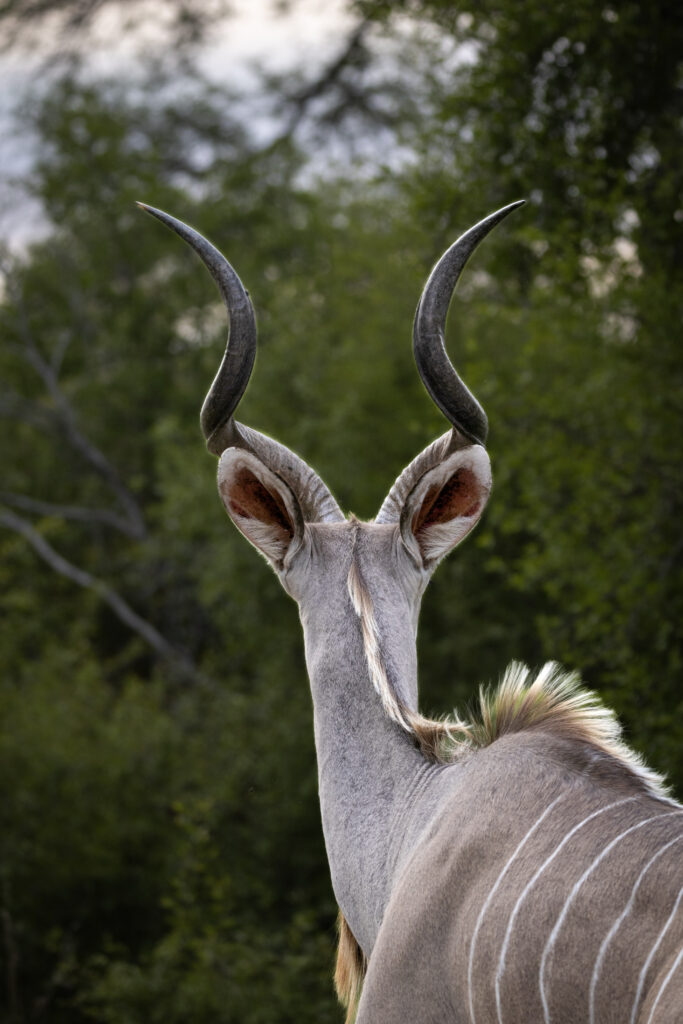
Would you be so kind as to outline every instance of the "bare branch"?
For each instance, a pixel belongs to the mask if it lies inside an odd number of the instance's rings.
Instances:
[[[156,17],[165,27],[168,36],[178,50],[190,49],[201,42],[210,28],[226,18],[231,12],[230,0],[206,0],[201,4],[178,2],[161,5],[146,0],[40,0],[0,0],[0,21],[3,25],[3,31],[0,35],[0,53],[12,46],[22,42],[27,46],[34,42],[47,18],[51,17],[53,60],[74,55],[91,39],[98,15],[105,8],[126,13],[130,32],[150,17]],[[44,47],[44,30],[41,39]]]
[[[72,338],[71,332],[64,331],[55,348],[51,356],[50,364],[53,374],[58,378],[64,358]]]
[[[48,434],[53,434],[60,429],[60,423],[54,411],[38,403],[25,398],[13,392],[6,392],[0,396],[0,416],[13,419],[19,419],[35,427]]]
[[[57,552],[28,521],[7,509],[0,509],[0,524],[24,537],[36,553],[56,572],[82,587],[94,591],[112,610],[121,621],[144,640],[156,653],[182,675],[203,683],[209,682],[186,656],[177,650],[148,622],[138,615],[122,597],[108,584],[70,562]]]
[[[365,64],[367,57],[364,39],[371,25],[370,18],[363,18],[353,29],[349,35],[341,52],[330,62],[326,65],[315,79],[285,98],[284,102],[292,111],[284,130],[271,145],[275,145],[294,134],[305,117],[314,101],[337,87],[342,87],[344,73],[348,68]],[[345,85],[341,91],[348,93]]]
[[[0,502],[25,511],[43,516],[53,516],[74,521],[102,524],[118,530],[132,539],[141,539],[128,520],[107,509],[92,508],[48,502],[32,498],[28,496],[7,491],[0,491]]]
[[[348,67],[358,63],[359,59],[365,57],[364,38],[370,26],[370,19],[363,19],[354,28],[347,39],[344,48],[338,56],[325,67],[316,79],[290,97],[291,102],[302,108],[326,92],[334,85],[338,83],[344,72]]]
[[[139,539],[145,537],[146,529],[141,509],[136,499],[126,486],[114,467],[101,450],[86,437],[78,426],[76,414],[59,383],[58,374],[62,356],[51,362],[42,355],[31,330],[22,289],[12,277],[7,275],[8,288],[16,305],[23,346],[15,347],[17,352],[34,370],[40,378],[54,405],[54,412],[41,414],[44,421],[50,414],[61,428],[70,444],[106,483],[119,502],[130,524],[129,535]],[[39,417],[35,412],[36,407],[30,412],[35,423]],[[16,397],[14,401],[15,409],[18,403]],[[25,404],[24,411],[29,411]]]

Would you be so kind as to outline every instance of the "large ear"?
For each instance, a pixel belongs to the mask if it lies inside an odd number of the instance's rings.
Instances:
[[[433,468],[424,473],[407,497],[401,512],[400,526],[403,539],[410,552],[426,567],[431,568],[465,537],[478,521],[488,499],[492,484],[489,458],[484,448],[478,444],[454,452]]]
[[[287,483],[250,452],[237,448],[228,448],[221,456],[218,468],[218,488],[226,510],[237,527],[256,548],[261,551],[278,572],[283,569],[286,558],[297,550],[303,539],[304,521],[299,502]]]

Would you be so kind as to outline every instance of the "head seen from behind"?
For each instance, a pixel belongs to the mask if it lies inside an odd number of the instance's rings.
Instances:
[[[210,451],[219,456],[218,489],[227,512],[239,530],[269,561],[287,592],[298,602],[305,630],[307,655],[315,656],[316,634],[336,635],[350,608],[360,622],[372,680],[388,715],[409,732],[417,705],[415,639],[420,599],[430,576],[439,561],[469,533],[481,516],[491,489],[490,463],[485,448],[487,421],[484,411],[453,368],[444,348],[444,327],[452,294],[465,262],[481,240],[510,212],[520,206],[520,202],[508,205],[474,226],[450,247],[435,266],[422,293],[414,323],[414,349],[418,370],[430,395],[452,425],[450,430],[420,453],[395,481],[374,521],[366,523],[345,517],[326,485],[305,462],[278,442],[236,421],[234,415],[253,368],[256,345],[256,321],[250,298],[233,268],[211,244],[191,228],[160,210],[143,207],[180,235],[201,257],[218,285],[228,311],[230,330],[225,355],[201,411],[201,424]]]

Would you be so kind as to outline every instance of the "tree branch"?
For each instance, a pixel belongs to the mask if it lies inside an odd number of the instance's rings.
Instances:
[[[78,426],[76,414],[59,383],[58,376],[62,352],[57,352],[57,358],[49,361],[43,356],[33,336],[27,314],[23,292],[11,275],[7,274],[8,287],[17,308],[19,325],[23,345],[15,347],[17,354],[27,362],[40,378],[54,405],[54,410],[48,412],[33,404],[17,398],[10,398],[9,407],[21,408],[26,418],[43,429],[45,422],[52,418],[60,427],[69,443],[106,483],[120,504],[129,523],[128,535],[136,539],[143,539],[147,531],[139,504],[122,480],[117,471],[101,450],[86,437]]]
[[[74,521],[89,523],[99,523],[116,529],[132,539],[140,539],[128,520],[107,509],[92,508],[47,502],[12,492],[0,490],[0,502],[41,516],[53,516]]]
[[[124,599],[108,584],[70,562],[57,552],[28,521],[7,509],[0,509],[0,524],[22,536],[39,556],[56,572],[82,587],[93,591],[108,605],[121,622],[137,634],[163,659],[171,664],[175,670],[197,682],[211,682],[199,672],[190,659],[170,645],[158,630],[136,613]]]
[[[290,97],[290,102],[303,107],[311,101],[328,91],[330,87],[338,83],[346,68],[358,62],[359,57],[364,57],[365,53],[363,44],[364,38],[370,26],[370,22],[367,18],[360,21],[354,28],[347,39],[344,47],[337,57],[330,62],[315,79]]]
[[[371,25],[370,18],[363,18],[353,29],[349,35],[341,52],[325,66],[315,79],[288,96],[284,96],[284,105],[292,109],[285,128],[278,136],[271,147],[290,137],[297,129],[307,114],[310,106],[315,100],[326,94],[336,86],[340,86],[345,71],[350,67],[357,66],[365,62],[366,54],[364,38]]]
[[[125,10],[134,27],[150,12],[159,15],[159,6],[134,0],[36,0],[4,0],[0,5],[0,23],[5,23],[0,41],[0,53],[18,42],[30,42],[33,38],[26,30],[39,32],[48,16],[58,16],[53,29],[53,46],[57,50],[51,60],[77,53],[88,40],[97,16],[103,8]],[[170,39],[178,50],[190,49],[202,42],[210,28],[230,15],[229,0],[204,0],[203,4],[171,3],[167,5],[173,14],[173,20],[168,27],[171,33]]]
[[[60,422],[54,411],[12,392],[6,392],[0,396],[0,416],[12,419],[19,419],[30,424],[45,433],[50,435],[60,428]]]

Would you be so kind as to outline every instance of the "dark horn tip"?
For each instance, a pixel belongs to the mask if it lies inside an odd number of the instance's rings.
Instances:
[[[527,200],[525,199],[520,199],[508,204],[500,209],[497,213],[506,213],[511,212],[516,209],[526,204]]]
[[[156,209],[148,204],[144,203],[140,201],[136,201],[136,205],[141,209],[146,212],[154,216],[158,216],[161,214],[163,217],[162,211]]]
[[[169,214],[159,209],[140,201],[136,201],[136,205],[144,211],[157,219],[173,230],[185,240],[191,243],[190,239],[195,237],[197,234],[193,228]]]
[[[525,200],[517,200],[488,215],[459,237],[442,256],[433,269],[425,285],[417,308],[414,326],[414,352],[419,373],[426,388],[432,399],[460,434],[474,443],[485,445],[488,429],[487,419],[483,409],[456,372],[446,352],[444,338],[446,318],[452,295],[463,268],[474,250],[490,231],[513,211],[525,204]]]
[[[487,217],[480,223],[482,227],[488,226],[487,233],[510,214],[515,210],[526,204],[526,199],[521,199],[506,205],[493,213]]]

